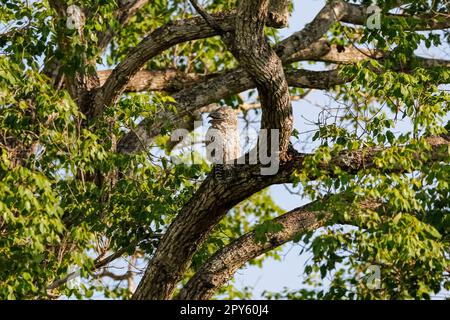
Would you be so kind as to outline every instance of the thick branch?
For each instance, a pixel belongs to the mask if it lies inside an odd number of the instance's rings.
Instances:
[[[183,288],[176,299],[199,300],[205,300],[211,298],[217,290],[221,288],[226,282],[230,280],[236,271],[249,261],[283,244],[293,240],[297,236],[308,231],[315,230],[324,225],[327,219],[318,219],[318,216],[322,214],[321,210],[317,208],[316,203],[311,203],[295,209],[272,220],[273,223],[277,223],[282,227],[282,231],[267,235],[267,242],[257,242],[254,231],[245,234],[214,254],[196,273]]]
[[[211,75],[211,78],[198,82],[188,84],[193,86],[182,90],[173,95],[176,102],[177,113],[161,111],[157,115],[157,120],[145,119],[131,132],[127,134],[119,141],[118,152],[129,153],[137,152],[150,143],[160,132],[164,126],[169,125],[176,127],[182,122],[184,117],[191,116],[203,107],[233,95],[255,87],[255,81],[243,70],[239,68],[220,75]],[[285,74],[289,86],[314,89],[329,89],[335,86],[340,85],[352,80],[340,76],[338,70],[320,71],[298,70],[286,69]],[[315,47],[322,56],[314,55],[316,59],[336,63],[347,63],[351,58],[357,61],[368,57],[355,49],[347,48],[341,53],[336,47],[325,44]],[[424,67],[441,66],[449,66],[449,60],[430,59],[417,57],[417,61]],[[190,76],[185,75],[176,80],[167,75],[169,81],[159,87],[161,90],[170,89],[174,86],[178,86],[179,81],[184,81],[183,77],[190,78]],[[160,77],[156,74],[147,90],[157,89],[160,83]],[[313,53],[308,49],[297,55],[298,59],[301,55],[307,59],[312,59]],[[136,87],[145,86],[145,83],[136,83],[131,80],[130,91]],[[136,79],[145,79],[146,71],[137,74]],[[411,71],[404,68],[402,72]]]
[[[319,40],[329,30],[332,25],[347,15],[348,4],[343,1],[332,1],[323,7],[321,11],[317,14],[315,18],[301,30],[292,34],[292,35],[277,45],[276,52],[282,59],[286,59],[296,52],[305,48]]]
[[[262,176],[258,165],[240,167],[241,170],[233,170],[229,172],[231,179],[218,179],[214,174],[209,175],[189,202],[184,206],[161,240],[160,244],[145,273],[133,297],[135,299],[170,299],[177,283],[181,280],[184,273],[190,265],[191,259],[198,248],[204,241],[214,227],[224,216],[228,210],[252,194],[275,182],[278,176]]]
[[[104,107],[114,102],[120,95],[133,75],[137,73],[148,60],[170,47],[182,42],[214,36],[217,33],[206,24],[202,18],[197,17],[191,19],[178,21],[173,23],[167,24],[157,29],[144,39],[141,43],[131,50],[127,56],[113,71],[96,95],[93,108],[93,114],[98,115],[103,111]],[[230,16],[226,15],[220,15],[215,17],[222,22],[222,26],[230,30],[232,26]]]
[[[181,107],[182,111],[184,104],[182,98],[196,94],[204,93],[206,96],[198,99],[200,100],[189,108],[189,112],[193,112],[203,106],[200,104],[209,101],[214,102],[227,97],[255,87],[254,82],[247,74],[238,80],[237,76],[242,74],[233,70],[227,73],[219,74],[200,75],[195,73],[186,73],[171,69],[159,71],[151,71],[143,70],[138,72],[129,82],[125,90],[127,92],[162,91],[169,93],[174,93],[175,100],[180,101],[177,105],[177,109]],[[341,84],[343,80],[339,79],[337,70],[318,71],[285,69],[285,72],[289,86],[316,89],[328,89],[337,84]],[[110,70],[98,71],[100,83],[104,82],[111,72]],[[222,81],[234,79],[235,83],[225,83]],[[210,90],[220,89],[219,94]]]
[[[182,299],[203,300],[211,298],[217,290],[221,288],[225,283],[231,279],[236,271],[249,261],[281,245],[291,241],[300,235],[309,231],[313,231],[327,224],[333,216],[327,207],[330,200],[338,196],[341,201],[344,199],[350,206],[353,199],[347,199],[341,195],[337,195],[329,197],[306,204],[276,218],[271,221],[281,226],[281,231],[267,234],[267,241],[263,242],[258,242],[255,231],[250,232],[240,237],[218,251],[201,267],[183,288],[176,299]],[[380,210],[381,203],[370,201],[365,201],[359,204],[361,209]],[[351,221],[344,221],[343,223],[349,223]]]
[[[116,101],[119,96],[125,89],[128,82],[134,74],[140,70],[148,60],[170,47],[183,42],[210,37],[217,35],[217,31],[210,27],[202,17],[197,17],[190,19],[177,21],[164,25],[153,32],[134,48],[130,52],[127,56],[114,70],[96,95],[93,110],[93,116],[101,113],[104,107]],[[316,18],[302,30],[295,33],[290,37],[279,44],[276,50],[279,56],[284,59],[296,52],[309,46],[321,38],[334,22],[340,21],[358,24],[364,24],[367,18],[366,7],[346,3],[342,1],[333,1],[325,6]],[[220,25],[220,29],[226,32],[233,32],[235,16],[233,12],[213,14],[215,22]],[[446,19],[439,22],[430,22],[434,19],[425,20],[427,28],[431,23],[434,28],[450,28],[450,22]],[[270,19],[266,21],[268,26],[277,26],[277,22]]]
[[[227,170],[227,179],[219,179],[214,175],[208,176],[196,193],[180,212],[162,239],[158,248],[134,296],[135,299],[170,299],[176,284],[181,280],[185,270],[189,267],[190,261],[196,250],[209,234],[214,227],[233,206],[259,191],[271,185],[292,182],[293,173],[302,169],[308,155],[293,152],[285,162],[281,163],[278,173],[274,175],[260,175],[261,165],[235,165]],[[329,161],[320,165],[322,172],[328,172],[330,176],[334,176],[334,170],[337,166],[343,171],[355,174],[363,169],[376,168],[375,157],[387,149],[378,147],[346,152],[334,157]],[[429,161],[438,161],[448,159],[448,148],[450,144],[450,137],[431,137],[426,140],[432,148]],[[405,172],[403,167],[395,167],[385,171]],[[312,175],[307,178],[313,181],[316,177]]]
[[[217,82],[223,82],[226,73],[202,75],[195,73],[187,73],[174,69],[152,71],[148,70],[138,71],[129,81],[124,92],[163,91],[170,93],[176,93],[185,89],[191,88],[196,86],[203,82],[207,82],[213,84],[211,80],[217,78]],[[358,49],[354,47],[339,47],[335,45],[331,45],[325,40],[320,40],[309,47],[296,53],[290,58],[285,60],[285,64],[288,64],[299,61],[317,61],[338,64],[350,64],[369,59],[375,59],[379,60],[385,57],[387,53],[377,50]],[[333,85],[343,83],[344,79],[339,79],[338,73],[334,70],[328,71],[319,71],[297,70],[289,69],[285,67],[285,73],[290,87],[301,87],[315,89],[330,89]],[[450,68],[450,60],[415,57],[420,66],[426,68],[434,67],[438,66]],[[104,70],[96,72],[99,78],[100,85],[103,85],[112,72],[112,70]],[[255,83],[248,77],[241,79],[242,91],[255,87]],[[229,96],[240,92],[229,91]],[[244,84],[243,81],[249,79],[249,83]],[[406,72],[411,71],[410,69],[402,69]],[[232,70],[227,73],[233,73],[237,70]],[[224,86],[229,84],[223,83]]]
[[[242,66],[253,79],[256,85],[263,110],[261,124],[261,129],[276,129],[279,133],[278,150],[281,156],[288,150],[289,140],[293,128],[292,108],[290,100],[289,90],[281,59],[277,55],[266,40],[264,33],[265,20],[267,19],[269,2],[268,0],[244,0],[239,3],[238,14],[240,18],[236,20],[235,40],[231,51]]]
[[[139,71],[128,81],[125,92],[159,91],[164,91],[170,93],[174,93],[193,86],[198,83],[217,76],[216,74],[204,75],[193,73],[187,73],[174,69],[169,69],[165,70],[158,70],[154,71],[144,70]],[[113,70],[103,70],[97,72],[100,81],[100,85],[103,85],[111,74]]]
[[[381,62],[388,57],[390,53],[385,51],[373,49],[358,48],[354,46],[345,47],[336,45],[331,45],[325,40],[320,40],[308,48],[297,52],[287,59],[285,60],[285,64],[306,60],[324,62],[336,64],[351,64],[370,59],[378,60]],[[417,56],[413,56],[409,61],[415,60],[421,67],[426,68],[436,67],[438,66],[450,68],[450,60],[432,58],[428,58]],[[405,69],[405,71],[412,71],[409,69]]]
[[[197,17],[189,19],[171,22],[155,30],[130,51],[126,58],[115,68],[96,95],[93,108],[93,114],[98,115],[103,111],[104,107],[116,101],[116,100],[124,90],[130,78],[141,69],[148,60],[174,45],[188,41],[207,38],[217,35],[217,31],[210,27],[206,21],[201,17]],[[228,32],[233,30],[235,17],[234,13],[219,13],[213,15],[214,21],[220,25],[221,30]],[[269,20],[268,25],[271,25]]]
[[[175,93],[211,80],[217,77],[222,83],[226,73],[202,75],[195,73],[187,73],[174,69],[152,71],[150,70],[143,70],[136,73],[130,80],[125,88],[125,92],[159,91],[164,91],[170,93]],[[354,47],[339,47],[335,45],[331,45],[325,40],[320,40],[309,47],[296,53],[289,58],[285,60],[285,64],[301,61],[317,61],[338,64],[350,64],[369,59],[383,59],[388,53],[378,50],[358,49]],[[289,86],[310,88],[317,89],[328,89],[333,85],[342,83],[344,79],[339,80],[337,71],[314,71],[285,69],[286,74]],[[450,68],[450,60],[437,59],[420,57],[415,57],[420,66],[427,68],[439,66]],[[101,85],[103,85],[112,72],[112,70],[103,70],[96,72]],[[251,82],[242,85],[242,91],[255,86],[254,82],[250,79]],[[239,92],[231,92],[227,95],[232,95]],[[237,70],[230,70],[230,74]],[[337,81],[329,81],[335,79]]]

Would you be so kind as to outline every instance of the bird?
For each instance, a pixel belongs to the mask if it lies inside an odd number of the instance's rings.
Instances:
[[[233,164],[235,159],[239,158],[240,152],[240,148],[238,130],[238,125],[237,114],[235,110],[228,106],[223,106],[218,109],[210,113],[208,117],[210,118],[209,122],[211,125],[206,134],[206,147],[207,159],[214,164]]]
[[[76,5],[70,5],[69,7],[68,5],[66,12],[67,16],[66,25],[67,28],[72,30],[76,29],[81,39],[83,39],[83,30],[85,23],[85,15],[82,9]]]

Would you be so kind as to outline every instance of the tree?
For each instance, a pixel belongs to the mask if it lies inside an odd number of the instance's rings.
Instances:
[[[196,1],[163,0],[151,1],[38,1],[2,0],[0,46],[0,154],[0,297],[5,298],[54,298],[64,295],[90,298],[97,290],[109,297],[131,297],[137,299],[208,299],[216,296],[239,297],[244,294],[229,284],[235,272],[247,263],[262,263],[256,257],[276,256],[279,245],[300,240],[314,257],[304,270],[309,282],[319,286],[266,294],[272,298],[394,299],[413,298],[421,299],[449,288],[449,183],[450,138],[446,124],[449,108],[450,61],[417,55],[419,47],[448,49],[449,5],[446,1],[415,1],[379,0],[376,6],[367,1],[328,1],[306,27],[281,40],[278,29],[286,27],[292,4],[286,0],[210,0],[201,5]],[[260,132],[274,130],[278,134],[259,139],[279,162],[276,173],[262,174],[267,163],[248,161],[253,151],[261,160],[262,148],[251,149],[242,159],[244,163],[209,166],[206,162],[186,163],[174,161],[172,150],[178,145],[169,138],[179,128],[194,130],[194,121],[225,104],[245,112],[261,111]],[[335,100],[315,125],[314,134],[306,142],[308,154],[293,148],[306,128],[293,128],[292,99],[304,99],[311,89],[327,91]],[[270,185],[289,183],[298,186],[310,203],[283,214],[266,191]],[[137,288],[133,290],[136,261],[149,261]],[[314,72],[304,67],[304,60],[326,67]],[[128,265],[128,271],[117,275],[111,265]],[[320,286],[320,279],[332,277],[329,286]],[[302,2],[298,10],[308,10]],[[404,122],[407,129],[397,129]],[[73,280],[84,279],[76,286]],[[258,101],[251,97],[257,91]]]

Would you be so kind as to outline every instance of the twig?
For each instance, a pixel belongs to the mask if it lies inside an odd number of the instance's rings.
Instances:
[[[211,15],[207,13],[205,9],[200,5],[198,3],[196,0],[190,0],[190,3],[211,28],[215,30],[216,32],[220,34],[224,34],[225,33],[221,26],[219,25]]]

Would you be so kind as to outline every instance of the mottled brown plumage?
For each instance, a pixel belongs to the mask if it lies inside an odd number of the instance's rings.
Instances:
[[[209,114],[211,127],[207,131],[206,137],[207,157],[210,162],[217,164],[228,164],[233,163],[233,160],[239,157],[240,149],[237,123],[238,124],[236,111],[229,107],[224,106]]]

